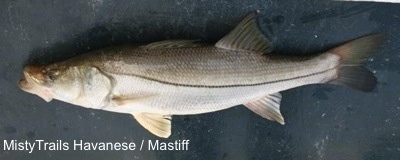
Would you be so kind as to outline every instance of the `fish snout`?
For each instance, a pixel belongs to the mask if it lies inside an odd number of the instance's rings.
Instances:
[[[32,86],[32,81],[34,76],[32,76],[38,73],[39,67],[33,66],[25,66],[23,70],[23,77],[19,80],[17,84],[18,84],[19,88],[20,88],[25,91],[26,91],[30,92],[28,91],[32,90],[33,84]]]
[[[43,66],[25,66],[23,72],[25,77],[26,78],[20,80],[20,84],[23,83],[28,83],[29,80],[33,80],[35,83],[39,83],[43,82],[44,78],[44,73],[45,71]],[[26,82],[24,82],[24,79],[25,79]]]

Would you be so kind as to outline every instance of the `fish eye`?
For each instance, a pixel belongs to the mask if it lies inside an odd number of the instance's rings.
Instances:
[[[56,79],[55,75],[51,73],[49,75],[48,73],[48,78],[53,81]]]
[[[47,76],[49,80],[50,79],[52,81],[56,80],[58,74],[59,74],[58,70],[51,70],[47,72]]]

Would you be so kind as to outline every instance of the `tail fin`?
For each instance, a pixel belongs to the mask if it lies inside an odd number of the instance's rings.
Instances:
[[[337,79],[332,80],[328,83],[339,85],[343,85],[346,86],[363,91],[372,91],[375,87],[377,82],[377,78],[367,69],[360,64],[367,59],[371,54],[379,48],[384,40],[384,34],[372,34],[348,42],[340,46],[329,51],[331,53],[337,54],[341,57],[340,66]]]

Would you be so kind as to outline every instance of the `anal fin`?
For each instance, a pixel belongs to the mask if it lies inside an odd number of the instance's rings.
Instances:
[[[244,104],[247,108],[254,112],[262,117],[272,121],[276,121],[281,124],[283,125],[285,124],[284,119],[280,112],[280,105],[281,99],[282,97],[280,93],[275,93],[260,98],[254,101],[249,102]]]
[[[137,121],[146,129],[153,134],[159,137],[166,138],[168,138],[171,134],[171,121],[172,117],[170,115],[166,115],[150,113],[134,113],[136,114],[132,114]]]

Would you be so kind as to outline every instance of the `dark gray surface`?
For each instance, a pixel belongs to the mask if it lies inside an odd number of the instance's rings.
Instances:
[[[392,4],[338,2],[315,0],[293,0],[289,1],[275,0],[194,1],[100,0],[77,1],[45,0],[36,2],[25,0],[1,0],[0,5],[0,75],[0,135],[1,145],[0,160],[51,159],[63,160],[76,159],[225,159],[253,159],[368,160],[400,160],[400,86],[400,55],[397,50],[400,43],[400,5]],[[92,142],[136,142],[159,139],[146,131],[129,115],[86,109],[57,101],[47,103],[35,96],[22,91],[15,85],[21,76],[23,65],[27,63],[48,63],[74,56],[92,50],[113,45],[131,43],[145,43],[167,39],[201,39],[213,43],[230,31],[246,14],[257,9],[262,10],[259,19],[261,28],[274,42],[277,54],[294,54],[315,53],[326,50],[348,40],[371,33],[380,32],[387,34],[388,41],[382,49],[368,61],[367,67],[375,72],[379,82],[377,88],[371,93],[364,93],[342,87],[315,85],[293,89],[283,92],[282,111],[287,123],[283,126],[261,118],[240,106],[227,110],[208,114],[189,116],[173,116],[173,135],[164,141],[170,141],[188,139],[190,143],[188,151],[34,151],[31,155],[25,151],[4,151],[3,140],[32,141],[42,139],[49,141],[62,140],[68,142],[81,139]]]

